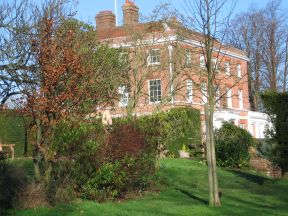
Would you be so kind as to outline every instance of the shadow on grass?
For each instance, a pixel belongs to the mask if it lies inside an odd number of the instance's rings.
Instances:
[[[248,173],[236,170],[227,170],[227,171],[232,173],[253,183],[255,183],[259,185],[263,185],[266,182],[268,182],[271,183],[275,181],[266,177],[264,177],[250,173]]]
[[[184,190],[177,188],[175,189],[179,191],[190,198],[194,199],[206,205],[210,204],[209,203],[207,200],[203,199],[192,194]]]

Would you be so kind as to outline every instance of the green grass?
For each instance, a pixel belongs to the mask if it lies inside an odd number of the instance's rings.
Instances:
[[[166,159],[159,162],[160,169],[159,176],[161,179],[163,190],[159,193],[151,192],[136,200],[131,200],[120,202],[110,202],[101,204],[90,201],[79,201],[69,205],[59,205],[53,208],[42,208],[29,210],[17,211],[15,215],[22,216],[26,215],[33,216],[63,216],[67,215],[72,216],[84,215],[90,216],[94,215],[109,216],[118,216],[127,215],[140,216],[163,215],[169,216],[212,215],[245,215],[243,216],[277,215],[281,216],[288,215],[288,180],[273,180],[255,173],[229,170],[219,170],[219,181],[221,190],[223,194],[221,199],[222,205],[220,208],[208,207],[208,192],[207,167],[199,162],[182,159]]]

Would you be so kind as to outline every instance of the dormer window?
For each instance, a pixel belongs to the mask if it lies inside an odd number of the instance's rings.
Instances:
[[[158,49],[152,49],[149,51],[148,60],[147,58],[148,64],[149,65],[160,65],[160,50]]]

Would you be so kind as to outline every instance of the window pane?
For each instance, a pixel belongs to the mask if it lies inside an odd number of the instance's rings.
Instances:
[[[193,91],[192,84],[192,80],[187,80],[187,102],[191,103],[193,99]]]
[[[162,96],[161,89],[161,80],[150,80],[149,83],[149,93],[150,99],[149,97],[150,102],[160,102],[161,100],[161,94]]]

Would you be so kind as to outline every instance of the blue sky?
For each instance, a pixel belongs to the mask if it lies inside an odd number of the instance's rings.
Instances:
[[[95,15],[101,11],[106,10],[110,10],[114,11],[114,0],[78,0],[77,13],[77,18],[81,20],[89,23],[95,25],[95,21],[94,19]],[[156,6],[162,3],[170,1],[174,6],[181,8],[181,5],[184,5],[184,0],[134,0],[136,4],[140,9],[140,13],[144,15],[149,15]],[[255,4],[261,7],[265,5],[270,0],[238,0],[237,5],[234,12],[237,13],[245,11],[249,8],[251,4]],[[123,22],[122,21],[122,11],[121,6],[124,4],[125,0],[117,0],[118,5],[119,23]],[[288,0],[282,0],[283,9],[288,9]]]

